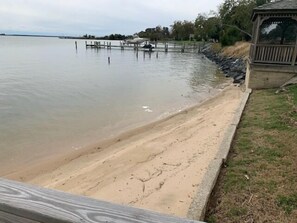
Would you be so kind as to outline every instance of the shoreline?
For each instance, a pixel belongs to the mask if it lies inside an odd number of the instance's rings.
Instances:
[[[30,180],[40,173],[40,167],[45,171],[51,171],[58,167],[64,163],[80,157],[81,156],[91,153],[95,153],[104,149],[106,149],[116,143],[120,140],[123,140],[133,136],[134,135],[146,131],[152,127],[168,120],[182,113],[187,112],[198,107],[203,106],[203,104],[219,96],[223,91],[232,86],[231,80],[220,85],[216,88],[211,91],[210,97],[205,98],[195,104],[190,105],[184,108],[179,110],[177,109],[173,112],[169,112],[166,115],[162,114],[157,117],[151,121],[148,122],[146,121],[135,123],[128,127],[123,128],[110,136],[104,135],[101,140],[93,142],[83,147],[79,146],[79,149],[73,150],[62,151],[58,154],[47,154],[47,156],[43,158],[39,158],[38,160],[31,160],[28,162],[23,163],[12,171],[9,171],[9,167],[1,166],[0,164],[0,169],[2,169],[1,177],[6,177],[10,179],[25,182]]]
[[[116,137],[65,156],[48,158],[47,162],[4,176],[10,179],[18,180],[50,188],[56,189],[122,204],[145,208],[182,217],[185,217],[194,195],[208,167],[209,162],[215,157],[223,136],[235,113],[242,96],[241,88],[230,86],[214,96],[190,108],[144,126],[125,132]]]
[[[77,141],[75,145],[70,141],[66,142],[63,146],[59,145],[57,147],[53,146],[49,147],[45,144],[46,148],[44,154],[35,156],[34,150],[38,152],[38,147],[29,151],[33,152],[31,156],[27,154],[21,155],[15,160],[13,160],[9,163],[0,164],[0,176],[5,177],[9,176],[16,179],[19,172],[24,172],[24,169],[30,169],[29,173],[34,173],[39,166],[44,166],[45,164],[54,162],[63,163],[65,159],[74,159],[83,154],[97,151],[97,145],[103,144],[104,148],[110,144],[115,143],[117,138],[132,135],[139,131],[139,129],[144,129],[159,122],[161,122],[180,113],[188,110],[200,105],[219,94],[232,83],[230,80],[226,80],[226,81],[209,90],[207,94],[196,100],[183,105],[184,106],[173,106],[165,112],[156,113],[155,118],[140,120],[120,126],[120,127],[108,129],[105,133],[98,134],[94,137],[87,140],[83,139]],[[28,176],[17,179],[23,181],[28,180]],[[44,147],[41,143],[40,148]],[[13,162],[18,164],[9,164]],[[48,169],[52,171],[52,168]]]

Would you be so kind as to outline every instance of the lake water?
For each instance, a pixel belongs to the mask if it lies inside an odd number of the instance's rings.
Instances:
[[[2,168],[2,174],[8,171],[13,171],[18,165],[34,161],[56,153],[76,150],[115,135],[123,131],[167,116],[180,110],[198,103],[218,91],[226,81],[215,65],[200,55],[193,53],[167,53],[158,52],[158,59],[155,52],[150,55],[139,51],[138,58],[133,50],[102,50],[86,49],[83,41],[78,41],[78,50],[75,49],[74,40],[53,38],[13,37],[1,36],[0,41],[0,160]],[[109,65],[107,57],[112,58]]]

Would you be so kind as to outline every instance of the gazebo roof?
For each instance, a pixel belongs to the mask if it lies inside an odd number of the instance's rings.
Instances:
[[[271,13],[275,14],[288,13],[292,13],[297,14],[297,0],[276,0],[276,1],[259,6],[255,8],[254,9],[252,17],[252,20],[254,20],[257,14],[262,14]]]

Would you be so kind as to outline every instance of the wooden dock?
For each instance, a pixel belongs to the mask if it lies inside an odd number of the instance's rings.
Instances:
[[[92,41],[88,43],[86,40],[85,44],[86,48],[101,49],[109,49],[132,50],[136,51],[157,52],[168,52],[195,53],[200,53],[203,44],[201,43],[188,46],[184,44],[182,45],[169,45],[168,43],[160,44],[153,44],[153,48],[144,48],[139,44],[126,44],[120,41],[120,45],[116,45],[109,42]]]
[[[107,202],[70,194],[54,190],[47,189],[18,182],[7,180],[0,177],[0,222],[11,223],[95,223],[200,223],[197,221],[175,217],[151,211],[115,204]]]

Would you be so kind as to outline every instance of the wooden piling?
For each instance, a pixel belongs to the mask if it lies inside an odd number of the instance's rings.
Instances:
[[[77,41],[75,41],[75,47],[77,50]]]
[[[110,64],[110,57],[108,57],[108,64]]]
[[[165,51],[167,54],[168,50],[168,43],[165,43]]]
[[[185,49],[185,44],[184,44],[181,49],[181,52],[184,53]]]

